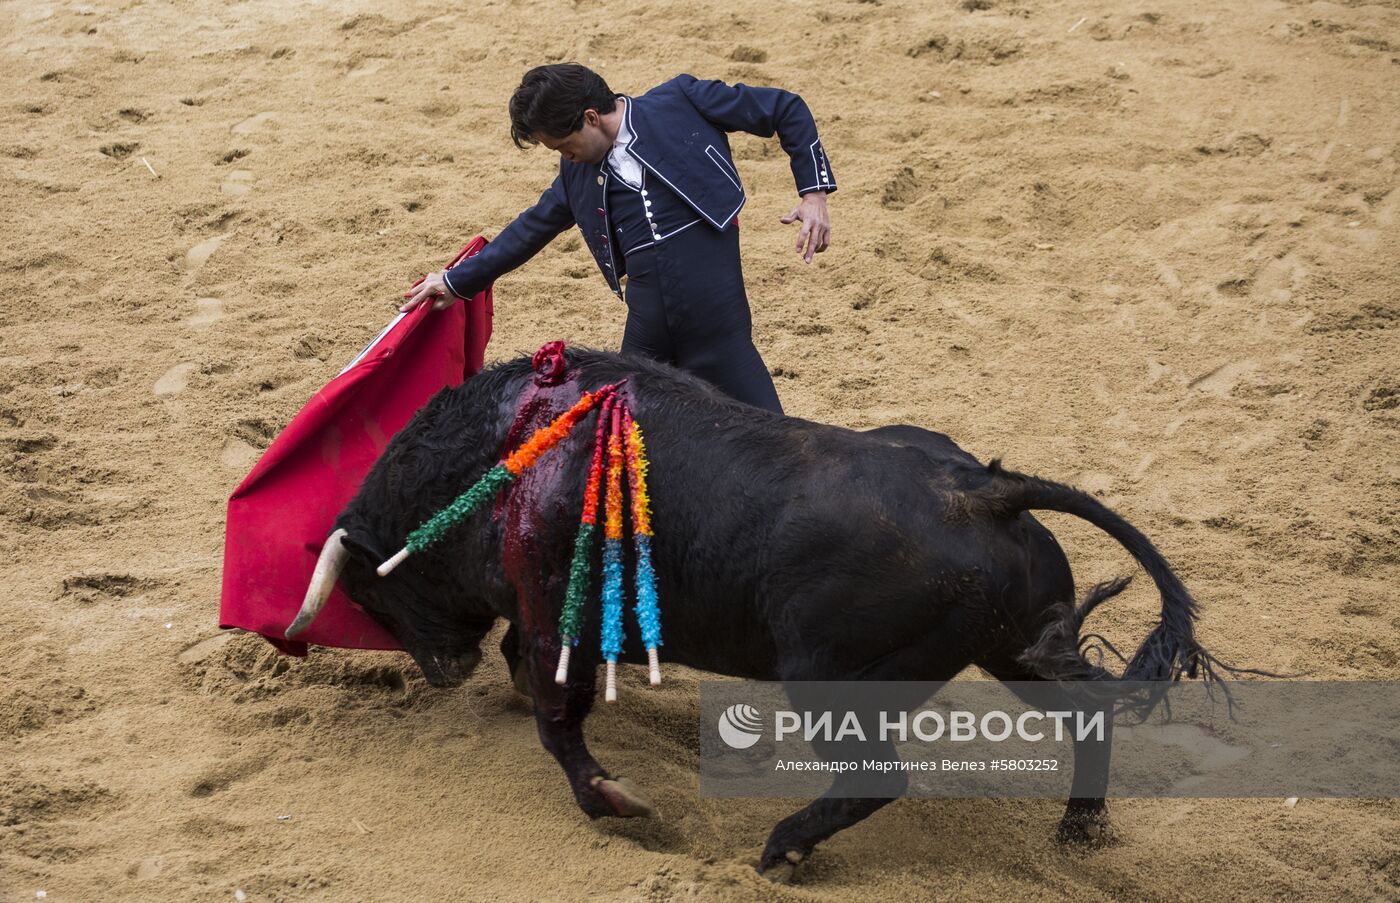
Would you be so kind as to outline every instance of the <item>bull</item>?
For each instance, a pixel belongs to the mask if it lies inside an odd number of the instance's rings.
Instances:
[[[729,399],[707,384],[661,363],[612,353],[569,349],[567,382],[536,389],[529,357],[502,363],[436,395],[392,441],[334,525],[289,638],[310,624],[339,578],[347,594],[393,634],[433,686],[458,686],[480,662],[482,640],[501,617],[512,625],[501,647],[517,683],[532,696],[539,737],[565,773],[579,807],[590,817],[651,815],[644,793],[603,769],[586,747],[582,725],[593,703],[598,652],[579,646],[565,685],[554,682],[560,641],[556,633],[582,501],[590,430],[582,428],[518,481],[494,513],[479,513],[384,578],[375,572],[411,532],[501,459],[523,398],[536,408],[558,414],[587,391],[625,379],[628,404],[646,430],[655,523],[654,564],[666,614],[666,660],[726,676],[788,682],[854,680],[945,682],[973,663],[1002,681],[1039,682],[1046,693],[1021,692],[1031,704],[1053,703],[1057,682],[1115,678],[1084,653],[1081,626],[1090,611],[1125,588],[1126,578],[1093,587],[1077,605],[1070,564],[1054,536],[1029,512],[1049,509],[1083,518],[1118,541],[1149,574],[1161,596],[1161,618],[1127,662],[1122,679],[1169,682],[1186,676],[1214,679],[1223,666],[1195,640],[1197,603],[1144,534],[1097,500],[1068,486],[980,463],[946,436],[910,425],[859,432],[766,412]],[[791,869],[825,839],[869,816],[903,791],[906,776],[894,771],[879,798],[845,798],[837,792],[847,775],[836,776],[832,790],[774,826],[759,862],[759,871]],[[1091,841],[1107,828],[1104,794],[1108,743],[1076,743],[1074,784],[1056,836],[1063,842]],[[621,660],[645,662],[634,633]]]

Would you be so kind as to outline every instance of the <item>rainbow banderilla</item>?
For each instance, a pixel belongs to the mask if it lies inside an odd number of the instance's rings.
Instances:
[[[616,665],[623,643],[623,572],[622,551],[624,506],[623,501],[623,472],[625,468],[630,499],[631,529],[636,552],[634,590],[637,617],[648,656],[650,684],[659,685],[661,678],[658,648],[662,643],[656,577],[651,557],[650,505],[646,481],[647,460],[641,431],[624,401],[609,399],[599,415],[580,528],[577,535],[564,608],[560,620],[561,652],[555,679],[560,686],[566,683],[572,646],[577,643],[581,627],[581,608],[589,592],[589,564],[597,523],[600,493],[605,501],[601,596],[602,600],[601,650],[606,663],[605,701],[616,701]]]

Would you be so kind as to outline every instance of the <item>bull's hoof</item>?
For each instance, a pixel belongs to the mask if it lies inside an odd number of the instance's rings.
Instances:
[[[781,853],[774,851],[766,851],[757,871],[774,884],[792,884],[796,877],[798,867],[805,857],[802,852],[795,850],[789,850]]]
[[[602,796],[612,810],[611,814],[621,817],[656,817],[656,810],[647,796],[629,780],[625,778],[607,779],[600,776],[593,779],[591,783],[595,791]]]
[[[1074,847],[1102,847],[1112,845],[1116,840],[1116,836],[1111,827],[1106,812],[1097,813],[1080,813],[1068,814],[1061,820],[1056,833],[1056,842],[1062,845]]]
[[[420,668],[426,681],[432,686],[438,688],[455,688],[461,686],[474,671],[481,660],[481,651],[475,647],[459,653],[441,652],[428,652],[420,650],[408,650]]]

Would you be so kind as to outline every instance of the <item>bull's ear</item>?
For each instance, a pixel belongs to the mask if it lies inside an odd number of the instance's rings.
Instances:
[[[363,535],[347,530],[341,541],[353,558],[376,567],[385,557],[380,551],[377,545]]]

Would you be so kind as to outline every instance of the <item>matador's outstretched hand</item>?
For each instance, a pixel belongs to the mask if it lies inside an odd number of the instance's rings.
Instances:
[[[801,202],[786,216],[780,219],[782,223],[787,224],[801,220],[802,226],[797,236],[796,249],[808,265],[812,262],[814,254],[823,252],[828,248],[830,237],[830,226],[825,192],[815,191],[802,196]]]

